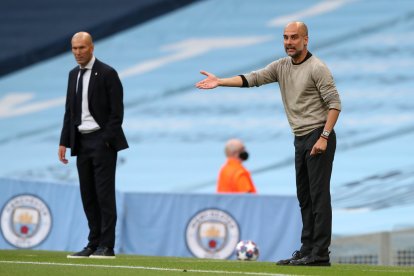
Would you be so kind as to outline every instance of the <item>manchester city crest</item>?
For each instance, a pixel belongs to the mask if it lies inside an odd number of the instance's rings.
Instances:
[[[38,245],[45,240],[51,230],[52,220],[50,210],[43,200],[33,195],[19,195],[9,200],[2,209],[0,221],[1,221],[1,230],[4,237],[9,243],[18,248],[31,248]]]
[[[240,233],[238,224],[231,215],[221,210],[215,209],[208,209],[199,212],[192,217],[187,226],[186,231],[186,239],[187,245],[192,254],[199,258],[204,258],[227,259],[234,253],[234,249],[239,239]]]

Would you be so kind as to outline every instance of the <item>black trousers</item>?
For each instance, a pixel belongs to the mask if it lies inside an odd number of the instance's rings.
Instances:
[[[78,134],[78,142],[79,147],[77,159],[77,166],[80,183],[80,190],[84,211],[86,215],[89,227],[88,246],[92,248],[103,247],[113,248],[115,243],[115,230],[117,218],[115,191],[115,174],[116,168],[117,152],[105,144],[101,136],[101,131],[97,131],[89,134]]]
[[[319,128],[306,135],[302,136],[296,136],[294,141],[295,149],[295,160],[296,178],[297,196],[300,206],[303,226],[301,237],[302,246],[300,250],[304,255],[313,254],[321,256],[329,254],[329,248],[331,240],[332,230],[332,213],[330,189],[330,182],[334,157],[336,148],[336,136],[334,131],[331,132],[325,153],[309,156],[312,148],[321,135],[323,128]]]

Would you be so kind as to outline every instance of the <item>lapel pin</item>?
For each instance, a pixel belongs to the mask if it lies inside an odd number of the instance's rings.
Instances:
[[[95,76],[97,76],[97,74],[99,73],[95,72]]]

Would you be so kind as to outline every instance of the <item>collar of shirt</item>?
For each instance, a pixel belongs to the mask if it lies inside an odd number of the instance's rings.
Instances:
[[[93,55],[91,59],[86,66],[82,68],[82,67],[79,68],[83,69],[87,69],[91,70],[93,66],[96,59],[94,55]]]
[[[292,57],[291,60],[293,65],[299,65],[303,63],[309,59],[312,55],[309,51],[308,51],[306,56],[304,60],[299,63],[294,63]]]

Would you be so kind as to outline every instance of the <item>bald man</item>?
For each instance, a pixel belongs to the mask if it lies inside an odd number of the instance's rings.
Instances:
[[[115,242],[115,230],[117,218],[115,192],[115,176],[117,155],[118,151],[128,148],[128,144],[122,129],[123,115],[123,87],[116,71],[111,67],[101,62],[93,56],[94,46],[91,35],[85,32],[78,32],[71,39],[72,52],[78,65],[70,71],[69,75],[64,118],[58,153],[59,160],[64,164],[68,163],[66,156],[66,149],[70,147],[72,156],[77,156],[77,164],[80,186],[81,197],[89,228],[88,243],[84,249],[68,256],[68,258],[115,258],[114,248]]]
[[[225,148],[225,154],[227,158],[226,162],[223,166],[220,171],[218,180],[217,185],[217,193],[255,193],[257,192],[252,180],[250,174],[246,168],[241,164],[248,159],[248,154],[242,141],[237,139],[231,139],[226,143]]]
[[[341,108],[340,98],[330,71],[324,63],[308,51],[308,45],[309,39],[307,26],[302,22],[290,22],[284,29],[284,47],[288,57],[278,59],[261,69],[247,74],[226,78],[219,78],[208,72],[200,71],[207,77],[195,85],[200,89],[212,89],[219,86],[240,87],[251,87],[278,82],[286,114],[294,136],[296,181],[297,195],[301,211],[303,227],[301,237],[302,246],[299,250],[294,252],[291,258],[278,261],[277,265],[309,265],[330,266],[329,248],[331,240],[332,216],[330,189],[330,181],[336,147],[336,138],[334,130]]]

